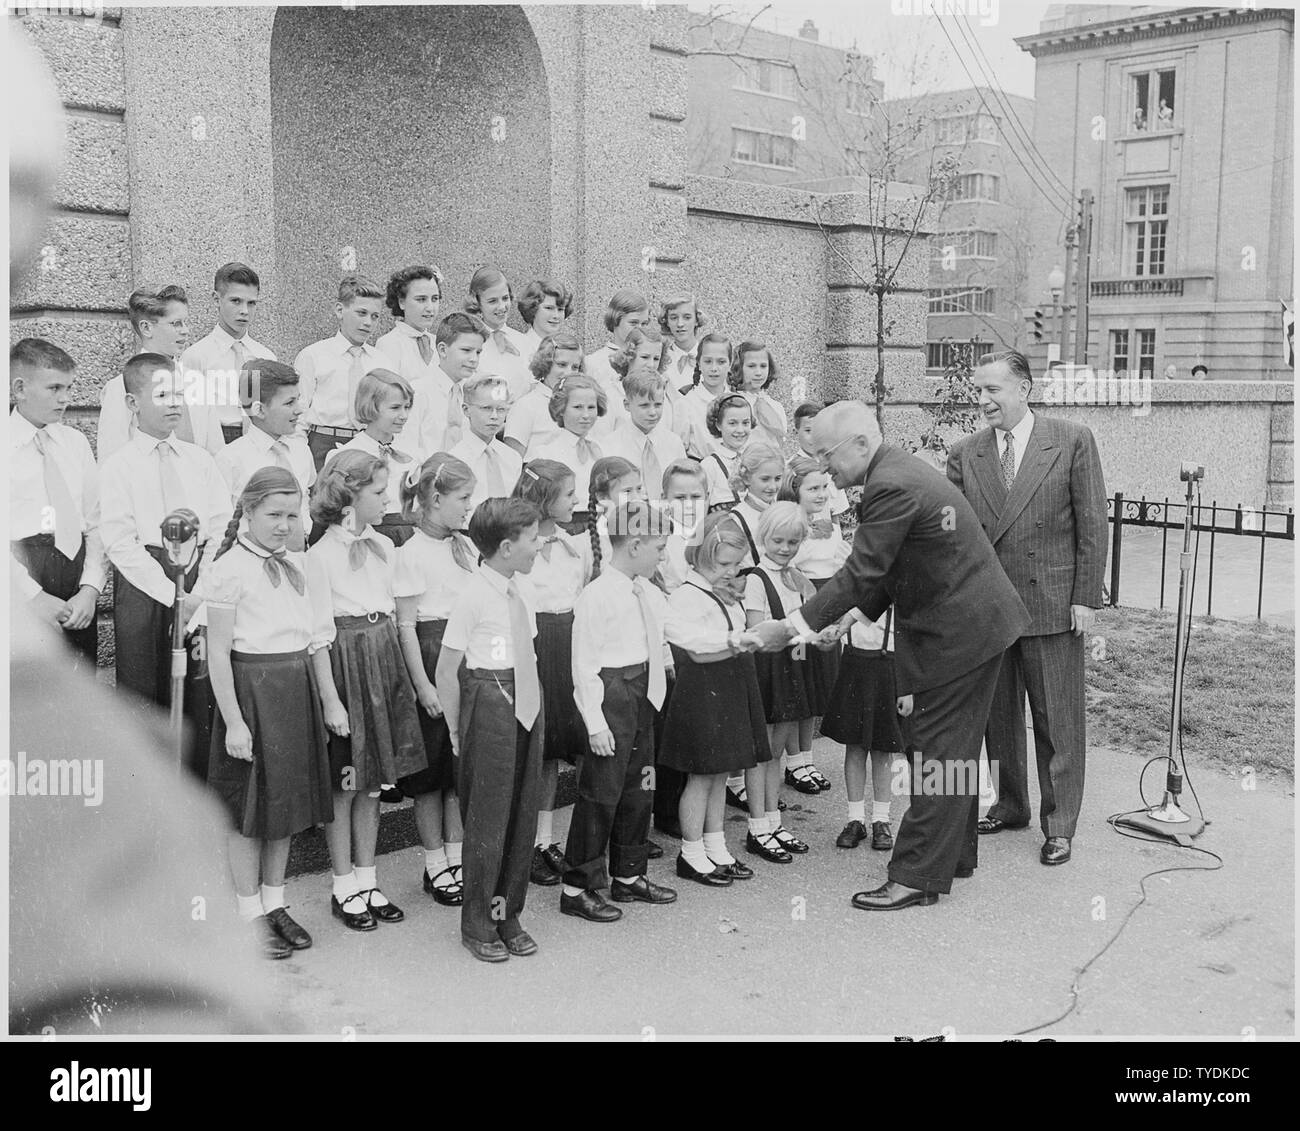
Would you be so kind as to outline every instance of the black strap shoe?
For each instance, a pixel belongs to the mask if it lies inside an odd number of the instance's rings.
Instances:
[[[895,846],[889,822],[885,821],[872,822],[872,849],[876,851],[890,851]]]
[[[799,792],[810,795],[820,794],[821,789],[812,778],[807,766],[801,766],[793,770],[787,769],[784,773],[785,783]]]
[[[346,898],[341,905],[336,897],[331,896],[331,908],[333,915],[341,920],[348,928],[359,931],[371,931],[377,929],[377,923],[370,913],[364,897],[359,894],[355,894]],[[359,907],[363,909],[359,912],[347,909],[349,905],[354,908]]]
[[[553,886],[561,883],[561,876],[553,868],[546,854],[547,850],[535,845],[530,870],[530,881],[540,886]]]
[[[378,888],[363,890],[360,894],[365,901],[370,912],[375,920],[390,923],[401,922],[404,918],[404,913],[394,904],[390,901],[381,905],[377,905],[373,902],[373,898],[376,893],[382,895]]]
[[[746,850],[751,853],[773,863],[787,864],[791,862],[794,857],[784,848],[768,833],[760,834],[748,833],[746,839]]]
[[[286,908],[280,907],[267,913],[266,917],[279,936],[295,950],[304,950],[312,947],[312,939],[308,932],[293,920],[289,915]]]
[[[259,944],[264,957],[275,960],[288,958],[293,952],[293,947],[277,931],[267,915],[261,915],[252,921],[255,928],[259,933]]]
[[[631,884],[625,884],[615,879],[611,885],[611,898],[617,902],[644,902],[654,904],[664,904],[676,901],[678,892],[670,888],[650,882],[646,876],[641,875]]]
[[[622,918],[623,912],[608,902],[597,891],[585,890],[575,897],[561,893],[560,908],[562,913],[582,918],[593,922],[606,923],[616,921]]]
[[[456,870],[449,866],[431,877],[426,869],[422,870],[422,880],[423,890],[442,906],[459,906],[463,904],[463,887]],[[451,881],[441,887],[435,882],[444,875]]]
[[[734,877],[728,876],[721,867],[716,866],[709,872],[701,872],[696,869],[679,853],[676,859],[676,873],[679,878],[687,879],[705,886],[717,887],[730,886]]]
[[[748,813],[748,807],[746,799],[743,795],[743,786],[741,793],[738,793],[729,786],[727,786],[725,792],[725,801],[726,805]]]
[[[836,839],[836,847],[844,849],[854,849],[867,837],[867,831],[864,823],[855,819],[849,821]]]
[[[877,889],[854,894],[851,901],[855,908],[872,911],[888,911],[899,910],[914,906],[926,906],[936,904],[939,898],[937,893],[914,890],[890,881]]]
[[[780,845],[790,853],[799,854],[806,854],[810,850],[809,845],[798,838],[782,826],[777,828],[771,835]]]
[[[719,864],[715,862],[715,870],[734,880],[748,880],[753,878],[755,872],[746,865],[738,861],[733,861],[729,864]]]

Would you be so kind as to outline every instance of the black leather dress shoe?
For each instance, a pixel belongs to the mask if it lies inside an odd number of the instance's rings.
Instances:
[[[592,890],[585,890],[576,896],[561,893],[560,908],[562,913],[595,922],[604,923],[616,921],[622,918],[622,911],[611,904],[597,892]]]
[[[1069,861],[1071,857],[1071,840],[1067,837],[1056,836],[1047,838],[1040,852],[1040,860],[1045,865],[1058,865]]]
[[[462,944],[473,956],[481,961],[492,963],[498,963],[507,961],[511,955],[504,943],[500,939],[484,942],[462,936]]]
[[[555,842],[541,850],[542,856],[555,875],[562,876],[566,868],[564,853],[560,846]]]
[[[931,905],[938,902],[938,893],[913,890],[889,881],[876,890],[856,893],[851,900],[853,906],[858,909],[874,911],[889,911],[898,910],[917,905]]]
[[[631,884],[625,884],[615,879],[611,885],[611,898],[617,902],[644,902],[654,904],[662,904],[674,902],[677,898],[677,892],[670,888],[652,883],[646,876],[641,875]]]
[[[279,934],[267,915],[261,915],[251,922],[258,933],[259,944],[264,957],[275,960],[288,958],[293,952],[293,948],[288,941]]]
[[[738,793],[729,786],[727,786],[725,792],[725,801],[726,805],[748,813],[748,808],[747,801],[741,797]]]
[[[783,848],[792,854],[807,854],[810,850],[810,846],[795,836],[787,828],[779,827],[772,835],[775,840]]]
[[[651,839],[647,839],[647,859],[658,859],[664,857],[664,848]]]
[[[890,851],[894,846],[894,841],[888,820],[872,822],[872,849],[876,851]]]
[[[525,931],[521,930],[516,934],[508,938],[500,939],[511,956],[528,956],[536,953],[539,948],[534,939]]]
[[[734,861],[728,864],[715,864],[715,870],[720,871],[726,876],[733,880],[748,880],[753,878],[755,871],[739,861]]]
[[[867,831],[864,823],[855,819],[848,822],[836,840],[836,846],[843,849],[854,849],[867,837]]]
[[[968,866],[959,866],[954,871],[955,878],[971,878],[974,873],[974,867]]]
[[[784,772],[784,780],[787,785],[799,792],[810,795],[814,795],[821,792],[820,788],[812,778],[805,772],[796,776],[795,772],[788,769]]]
[[[682,832],[679,821],[676,817],[659,819],[657,816],[654,820],[654,827],[655,829],[672,838],[678,840],[682,840]]]
[[[368,909],[375,920],[390,923],[396,923],[404,920],[404,912],[390,901],[385,904],[377,905],[371,901],[376,893],[382,894],[378,888],[363,890],[360,895],[366,902]]]
[[[368,909],[358,912],[347,911],[336,897],[331,896],[331,909],[334,916],[340,919],[348,928],[359,931],[370,931],[377,928],[377,924]],[[366,906],[364,897],[351,896],[342,902],[354,906]]]
[[[688,879],[705,886],[717,887],[730,886],[734,877],[726,875],[722,867],[716,866],[709,872],[700,872],[679,853],[676,859],[676,873],[679,878]]]
[[[543,849],[539,846],[535,846],[530,871],[530,881],[540,886],[553,886],[561,882],[561,877],[552,867]]]
[[[463,904],[463,887],[454,869],[450,867],[439,872],[436,876],[430,877],[426,869],[422,869],[422,882],[423,890],[442,906],[459,906]],[[444,875],[448,876],[452,882],[443,886],[436,885],[435,881]]]
[[[978,820],[977,825],[977,833],[984,835],[997,833],[1005,829],[1012,830],[1028,827],[1024,825],[1013,825],[995,817],[987,816]]]
[[[405,800],[405,795],[401,789],[396,786],[384,786],[380,792],[380,798],[383,803],[392,804],[399,804]]]
[[[286,908],[279,907],[266,914],[267,919],[277,934],[295,950],[304,950],[312,947],[312,939],[308,932],[293,920],[289,915]]]
[[[746,850],[770,862],[783,864],[790,863],[793,858],[790,852],[786,851],[771,834],[760,834],[748,833],[746,839]]]

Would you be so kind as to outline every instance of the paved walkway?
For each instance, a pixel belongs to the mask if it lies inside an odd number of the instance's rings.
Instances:
[[[531,888],[524,921],[541,946],[538,955],[493,967],[476,963],[458,943],[458,911],[435,906],[417,887],[423,855],[410,848],[380,858],[380,881],[407,912],[407,922],[363,935],[348,932],[329,917],[327,874],[291,879],[288,896],[296,917],[316,936],[314,949],[270,966],[282,1022],[318,1034],[601,1034],[640,1038],[681,1034],[957,1035],[1011,1035],[1064,1013],[1078,970],[1102,949],[1139,897],[1138,878],[1159,867],[1210,864],[1204,856],[1121,838],[1105,825],[1105,815],[1136,805],[1140,758],[1103,749],[1090,752],[1087,803],[1072,863],[1052,870],[1038,864],[1039,833],[1034,829],[982,838],[980,870],[935,906],[886,915],[858,912],[848,896],[884,880],[887,854],[835,849],[833,840],[845,820],[837,749],[821,740],[817,759],[837,788],[814,799],[789,792],[788,825],[813,846],[790,866],[769,865],[742,854],[759,872],[754,880],[717,891],[674,881],[674,842],[662,837],[669,853],[650,867],[653,880],[679,886],[679,903],[667,907],[630,906],[616,925],[590,924],[558,913],[558,889]],[[1212,824],[1197,844],[1222,854],[1226,867],[1214,873],[1174,872],[1147,881],[1148,899],[1108,951],[1082,976],[1076,1011],[1039,1035],[1277,1035],[1294,1033],[1294,799],[1290,792],[1268,784],[1247,792],[1234,780],[1202,769],[1194,778]],[[731,810],[727,836],[733,851],[742,849],[744,820]],[[561,841],[570,813],[556,815]]]

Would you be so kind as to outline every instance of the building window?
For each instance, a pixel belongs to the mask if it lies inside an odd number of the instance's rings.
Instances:
[[[949,201],[977,200],[998,201],[1000,197],[1000,178],[997,174],[987,173],[964,173],[953,179],[943,199]]]
[[[1136,331],[1138,339],[1138,370],[1139,376],[1154,377],[1155,364],[1156,334],[1155,329],[1140,329]]]
[[[846,96],[845,107],[849,112],[860,115],[870,115],[876,102],[875,91],[871,85],[860,80],[848,79],[845,83],[845,90]]]
[[[971,141],[978,141],[988,143],[997,143],[999,135],[999,120],[986,113],[981,113],[957,115],[938,118],[933,123],[935,144],[961,145]]]
[[[1110,333],[1111,345],[1111,368],[1115,373],[1127,372],[1129,365],[1129,345],[1130,335],[1128,329],[1116,330],[1112,329]]]
[[[845,174],[851,176],[862,176],[869,175],[873,156],[869,150],[845,147],[844,152],[844,164]]]
[[[955,355],[962,355],[973,365],[984,355],[993,352],[993,346],[987,342],[977,341],[969,342],[944,340],[927,342],[927,370],[944,371],[953,363]]]
[[[997,233],[992,231],[963,229],[937,234],[931,237],[932,252],[935,259],[942,259],[948,256],[950,247],[955,258],[995,258],[997,253]]]
[[[1169,186],[1126,189],[1126,203],[1125,260],[1134,275],[1139,277],[1165,274],[1169,199]]]
[[[932,314],[959,313],[993,313],[995,304],[995,287],[953,287],[951,288],[930,288],[928,292],[928,312]]]
[[[755,92],[773,95],[791,100],[795,99],[796,83],[796,69],[791,65],[765,60],[737,60],[738,70],[735,88]]]
[[[1153,70],[1130,75],[1132,108],[1131,119],[1133,131],[1150,131],[1174,128],[1176,74],[1174,68]]]
[[[789,168],[795,168],[795,144],[792,138],[785,135],[745,129],[733,128],[732,159],[740,162]]]

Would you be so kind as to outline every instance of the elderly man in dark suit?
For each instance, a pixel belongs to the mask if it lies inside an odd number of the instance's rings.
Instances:
[[[940,474],[908,452],[884,446],[872,412],[861,402],[845,401],[823,410],[813,422],[813,450],[841,489],[862,484],[859,521],[850,557],[842,569],[786,623],[767,622],[756,629],[767,644],[782,639],[781,628],[805,638],[851,612],[874,621],[892,604],[896,629],[896,682],[909,740],[914,750],[911,803],[900,828],[885,885],[873,891],[855,894],[852,903],[863,910],[893,910],[933,902],[950,891],[953,877],[970,877],[977,863],[978,766],[981,743],[1004,650],[1026,630],[1030,619],[965,498]]]
[[[1025,355],[1011,350],[981,358],[973,378],[988,427],[952,446],[946,474],[971,503],[1008,576],[1031,614],[1031,625],[1007,651],[989,719],[987,742],[990,764],[997,767],[998,800],[978,826],[980,834],[1027,826],[1030,820],[1024,699],[1028,691],[1041,793],[1040,819],[1045,841],[1039,856],[1044,865],[1068,862],[1083,795],[1085,746],[1084,638],[1100,605],[1107,550],[1106,494],[1096,441],[1086,426],[1033,413],[1028,406],[1033,378]]]

